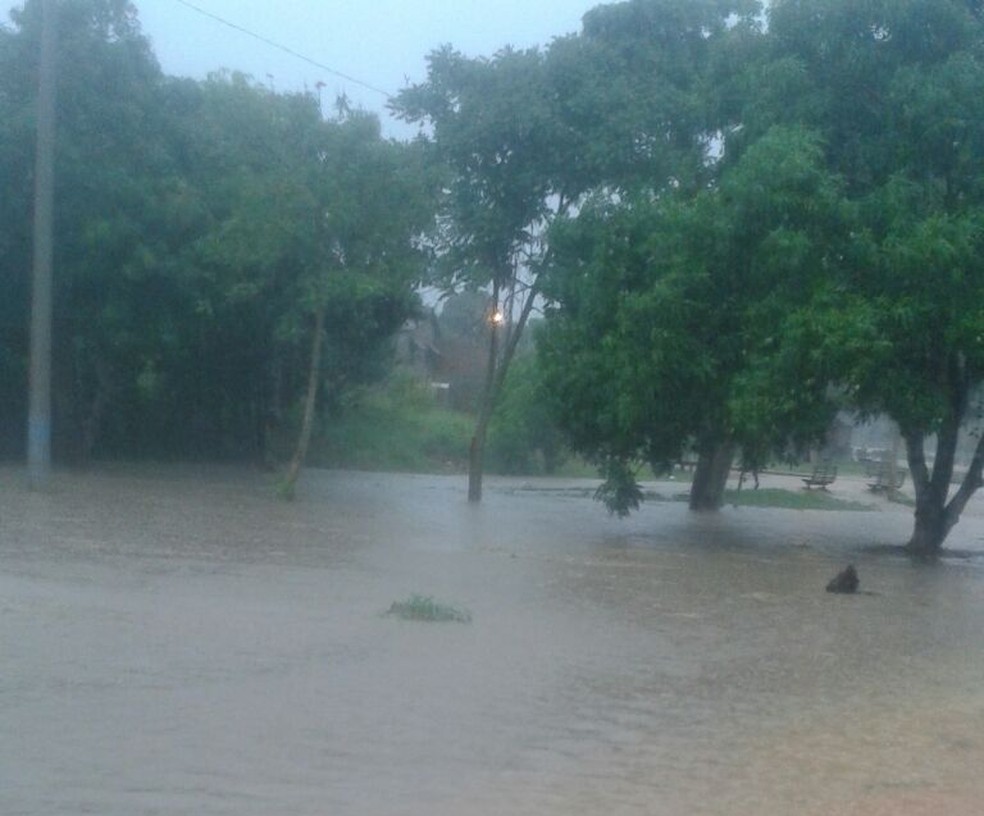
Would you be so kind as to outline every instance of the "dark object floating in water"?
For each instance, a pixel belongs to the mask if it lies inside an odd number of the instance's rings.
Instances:
[[[837,593],[851,594],[857,591],[859,584],[859,579],[854,564],[847,567],[830,580],[826,587],[826,591]]]

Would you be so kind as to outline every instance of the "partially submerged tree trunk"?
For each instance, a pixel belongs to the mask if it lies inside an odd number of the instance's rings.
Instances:
[[[498,327],[495,315],[498,306],[499,286],[497,281],[493,284],[492,303],[492,312],[488,317],[490,332],[489,346],[485,379],[474,432],[469,446],[469,467],[468,502],[480,502],[482,495],[482,484],[484,460],[484,451],[488,427],[494,406],[495,395],[494,391],[498,361]]]
[[[498,330],[496,323],[492,321],[486,377],[475,427],[469,450],[469,469],[468,502],[480,502],[482,497],[482,485],[484,469],[484,453],[488,428],[497,401],[503,387],[509,366],[515,354],[519,339],[531,313],[538,290],[534,284],[529,290],[520,315],[508,336],[503,352],[500,358]],[[496,281],[493,286],[492,300],[494,309],[498,309],[499,285]]]
[[[282,498],[289,500],[293,499],[296,484],[307,453],[313,428],[316,409],[316,400],[319,383],[326,307],[321,304],[316,311],[307,386],[302,422],[297,445],[286,475],[278,491]]]
[[[948,534],[958,521],[968,501],[982,484],[982,470],[984,466],[984,435],[979,439],[969,467],[959,487],[948,501],[953,474],[959,431],[968,408],[970,386],[965,364],[960,355],[951,359],[945,373],[949,397],[949,409],[937,433],[937,448],[931,472],[926,462],[924,446],[924,432],[902,428],[915,494],[916,504],[913,534],[907,546],[910,553],[922,557],[934,557],[938,555]]]
[[[968,470],[954,495],[948,500],[953,472],[960,416],[944,423],[939,433],[935,460],[931,472],[925,458],[923,434],[916,432],[904,433],[908,460],[915,492],[916,502],[913,532],[906,549],[913,555],[930,558],[938,556],[948,534],[957,523],[969,499],[984,482],[981,475],[984,468],[984,436],[978,443]]]
[[[718,510],[723,502],[724,494],[735,452],[734,443],[729,439],[714,438],[698,445],[698,459],[689,499],[689,508],[694,511]]]

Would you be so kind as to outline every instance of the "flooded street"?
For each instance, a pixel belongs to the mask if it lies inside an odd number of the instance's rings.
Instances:
[[[308,471],[293,505],[276,501],[268,477],[236,470],[168,467],[58,474],[51,495],[29,494],[15,468],[0,469],[0,812],[8,816],[176,814],[255,816],[413,816],[586,815],[980,814],[984,807],[984,560],[972,556],[922,566],[871,547],[905,542],[911,511],[833,512],[728,508],[711,517],[693,517],[679,501],[650,502],[627,521],[609,518],[581,484],[489,480],[481,507],[465,503],[465,478]],[[382,613],[415,592],[470,609],[470,624],[404,622]],[[857,564],[865,594],[838,597],[822,591],[827,580],[850,560]],[[951,533],[951,546],[984,553],[984,514],[970,515]]]

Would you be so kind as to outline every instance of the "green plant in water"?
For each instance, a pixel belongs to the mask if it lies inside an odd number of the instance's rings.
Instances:
[[[414,593],[408,600],[393,603],[386,614],[399,617],[406,620],[415,620],[437,622],[451,622],[470,623],[472,618],[471,613],[467,610],[436,601],[433,597]]]

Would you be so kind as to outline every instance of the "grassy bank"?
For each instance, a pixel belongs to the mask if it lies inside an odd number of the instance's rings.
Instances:
[[[380,470],[402,472],[462,472],[467,468],[468,448],[474,421],[466,414],[443,409],[410,388],[405,389],[367,392],[323,426],[312,446],[308,463],[318,466],[365,470]]]
[[[375,389],[369,389],[324,422],[312,442],[308,463],[314,466],[364,470],[430,473],[467,473],[469,447],[475,424],[474,415],[442,407],[424,385],[410,381],[397,381]],[[485,457],[486,472],[491,474],[542,475],[548,472],[544,457],[539,453],[527,423],[497,419],[490,428]],[[594,477],[597,470],[576,457],[561,453],[555,456],[550,474],[563,477]]]
[[[761,489],[727,490],[725,494],[725,503],[738,506],[767,507],[804,510],[809,509],[849,511],[867,511],[873,509],[871,505],[860,502],[841,499],[821,490],[792,490],[772,488]]]

